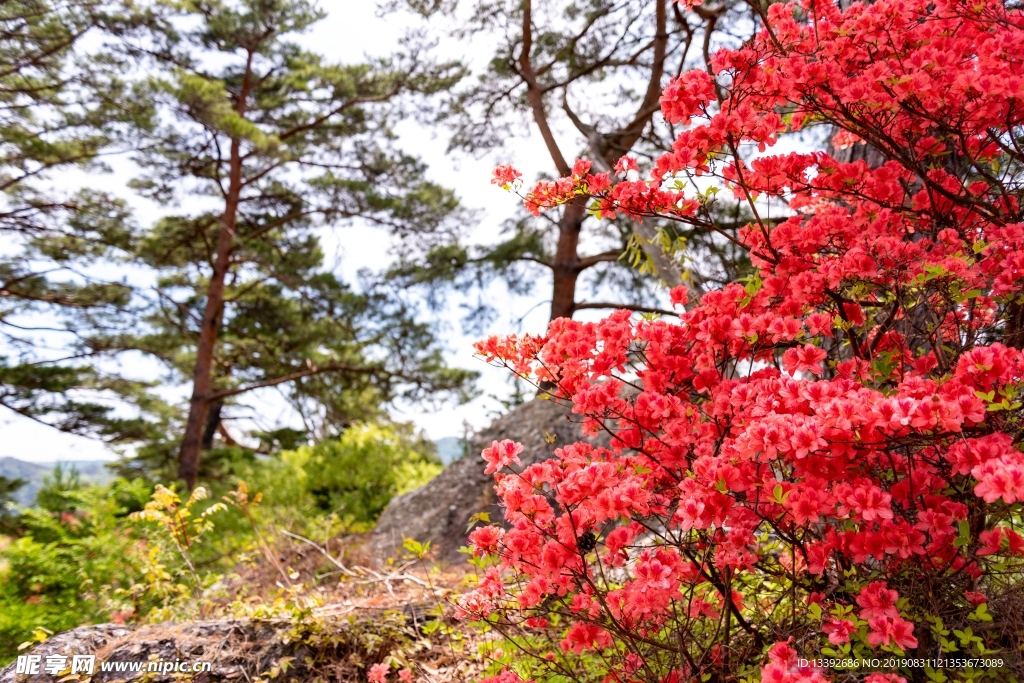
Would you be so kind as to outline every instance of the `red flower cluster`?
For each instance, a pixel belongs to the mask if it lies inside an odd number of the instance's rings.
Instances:
[[[546,385],[578,415],[591,434],[611,434],[610,447],[564,444],[548,460],[513,471],[518,444],[496,444],[484,452],[505,512],[505,527],[480,527],[471,536],[475,554],[495,558],[480,588],[463,599],[462,612],[539,633],[557,632],[563,654],[596,651],[608,681],[690,681],[710,672],[743,675],[752,657],[767,656],[762,681],[823,681],[829,672],[799,667],[788,635],[803,634],[802,642],[903,651],[920,647],[920,628],[940,628],[939,613],[965,615],[984,603],[992,567],[1021,583],[1024,538],[1018,532],[1024,499],[1024,456],[1018,448],[1022,413],[1017,397],[1024,377],[1024,215],[1024,151],[1017,145],[1024,126],[1024,14],[991,0],[880,0],[842,10],[829,2],[770,4],[756,40],[713,56],[715,79],[700,70],[671,81],[661,101],[666,120],[687,127],[645,180],[628,178],[636,163],[626,159],[611,173],[595,174],[581,161],[568,178],[539,183],[525,201],[534,213],[567,201],[588,201],[599,215],[657,216],[714,228],[706,201],[685,189],[696,176],[712,176],[746,202],[757,219],[739,233],[756,271],[749,280],[706,293],[675,322],[636,319],[622,310],[595,324],[556,319],[545,336],[491,338],[476,345],[480,355]],[[885,163],[842,162],[823,152],[764,153],[781,135],[815,123],[835,126],[837,148],[868,143]],[[784,221],[761,219],[770,206],[783,207]],[[682,286],[671,295],[679,309],[690,299]]]

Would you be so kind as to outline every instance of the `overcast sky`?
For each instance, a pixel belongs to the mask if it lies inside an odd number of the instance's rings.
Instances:
[[[490,185],[490,172],[496,163],[514,163],[523,170],[528,181],[551,164],[541,143],[526,130],[508,149],[482,159],[446,156],[444,131],[434,131],[413,121],[399,125],[402,147],[429,163],[431,178],[457,190],[466,206],[481,209],[479,224],[473,226],[473,238],[481,243],[497,241],[500,221],[514,211],[519,199]],[[413,421],[433,439],[463,435],[465,423],[476,429],[486,424],[500,405],[487,395],[508,395],[507,372],[489,367],[472,356],[472,344],[476,337],[462,334],[456,301],[439,317],[451,364],[481,371],[479,386],[484,396],[462,406],[448,406],[435,413],[401,405],[394,414],[397,419]],[[321,3],[329,16],[301,40],[306,47],[337,61],[358,62],[366,55],[385,55],[393,51],[411,18],[378,18],[374,2],[351,0],[327,0]],[[88,439],[66,435],[4,410],[0,417],[3,438],[0,454],[31,461],[111,459],[117,456],[102,444]],[[388,262],[389,235],[364,225],[327,231],[322,235],[327,256],[336,258],[343,278],[352,283],[359,269],[369,265],[382,269]],[[542,332],[548,316],[547,293],[544,283],[539,283],[536,299],[510,298],[500,286],[488,291],[488,297],[504,314],[494,325],[491,331]],[[462,42],[441,43],[438,54],[480,61],[490,57],[488,50]],[[287,416],[285,406],[271,393],[251,402],[268,422]],[[123,184],[130,172],[118,172],[106,178],[90,177],[90,184],[130,197]],[[137,205],[139,219],[146,222],[147,206]],[[513,330],[513,322],[521,317],[522,321]],[[189,388],[181,387],[182,399]]]

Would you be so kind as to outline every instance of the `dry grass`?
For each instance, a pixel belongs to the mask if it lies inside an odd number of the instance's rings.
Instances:
[[[173,642],[176,651],[188,650],[190,658],[214,662],[213,677],[199,676],[196,680],[227,680],[366,681],[366,669],[372,664],[387,660],[397,668],[411,668],[417,681],[440,683],[477,680],[488,664],[478,648],[489,639],[453,621],[451,598],[466,587],[474,572],[469,564],[441,566],[430,561],[400,558],[374,563],[366,549],[366,536],[354,535],[332,539],[325,547],[279,535],[274,543],[278,562],[287,570],[288,584],[265,557],[255,553],[204,594],[190,616],[198,621],[144,625],[104,648],[103,659],[123,659],[126,652],[153,653],[157,641]]]

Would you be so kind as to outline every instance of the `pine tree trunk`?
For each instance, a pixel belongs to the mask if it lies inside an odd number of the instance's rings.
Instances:
[[[586,217],[585,207],[571,203],[565,206],[559,225],[559,236],[552,268],[554,281],[553,286],[550,320],[561,318],[571,318],[575,310],[575,296],[576,286],[580,271],[579,264],[578,248],[582,224]]]
[[[199,465],[212,387],[214,357],[223,314],[225,283],[235,242],[236,221],[243,183],[242,171],[243,161],[240,138],[233,138],[230,146],[228,189],[217,242],[212,274],[208,285],[206,301],[200,332],[193,375],[193,390],[179,457],[179,478],[185,481],[189,488],[193,488],[198,480]],[[250,50],[235,110],[239,116],[244,116],[252,83],[252,66],[254,53]]]
[[[207,409],[207,415],[201,443],[201,450],[205,451],[213,448],[213,441],[221,422],[221,417],[224,401],[222,400],[214,400],[209,403]]]
[[[233,140],[231,148],[229,190],[219,232],[212,274],[207,289],[206,302],[200,332],[193,375],[193,390],[179,457],[179,478],[185,481],[190,489],[197,483],[204,430],[206,426],[213,375],[213,363],[224,303],[225,280],[229,269],[234,240],[238,206],[241,190],[241,179],[242,161],[239,140]]]

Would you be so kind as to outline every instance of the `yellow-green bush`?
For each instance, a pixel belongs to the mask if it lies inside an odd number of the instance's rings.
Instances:
[[[129,519],[129,514],[141,510],[153,493],[155,481],[119,479],[105,486],[81,485],[73,473],[57,472],[40,492],[36,507],[20,510],[9,536],[0,538],[0,666],[15,656],[17,646],[40,628],[53,632],[114,618],[134,620],[167,613],[182,616],[195,605],[197,595],[243,559],[268,555],[259,534],[273,540],[279,528],[321,539],[343,531],[368,529],[393,496],[424,484],[443,469],[429,443],[416,439],[406,427],[369,424],[350,427],[340,436],[264,459],[237,459],[221,481],[204,482],[210,495],[188,506],[191,519],[199,519],[210,506],[224,508],[210,516],[200,544],[193,542],[183,554],[152,514]],[[245,514],[232,504],[232,491],[244,479],[254,497]],[[256,506],[255,492],[262,493],[262,504]],[[175,495],[169,489],[162,489],[164,497]]]
[[[317,508],[326,513],[333,513],[353,523],[373,523],[393,496],[423,485],[441,471],[442,466],[427,445],[394,428],[369,424],[350,427],[339,437],[283,453],[282,459],[294,468],[303,487],[312,497]]]

